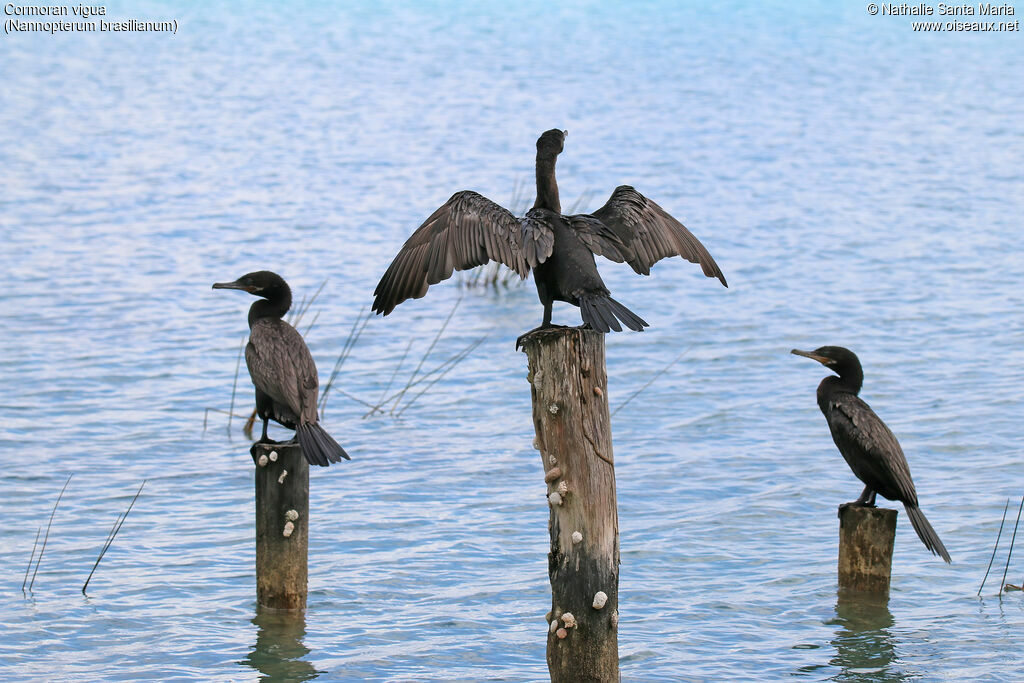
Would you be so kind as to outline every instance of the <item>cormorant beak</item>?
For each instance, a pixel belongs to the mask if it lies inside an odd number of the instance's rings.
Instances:
[[[238,281],[233,281],[235,282],[219,283],[213,284],[212,289],[232,289],[244,291],[251,293],[255,290],[250,286],[245,285]]]
[[[818,355],[813,352],[792,349],[790,354],[806,357],[814,360],[826,366],[831,365],[835,361],[832,359],[824,356]]]
[[[563,138],[567,138],[569,131],[568,130],[564,130],[562,131],[563,135]]]

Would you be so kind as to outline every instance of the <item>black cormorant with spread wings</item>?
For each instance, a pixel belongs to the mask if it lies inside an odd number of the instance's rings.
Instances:
[[[888,427],[858,395],[863,381],[863,372],[858,357],[845,347],[823,346],[811,352],[792,349],[792,353],[818,361],[838,375],[824,378],[817,389],[817,402],[828,423],[834,442],[853,472],[866,486],[860,497],[849,505],[875,506],[876,493],[890,500],[902,502],[914,528],[921,541],[930,551],[949,563],[950,556],[935,531],[919,508],[917,496],[906,458],[896,438]]]
[[[597,332],[621,331],[621,323],[638,332],[649,324],[611,297],[596,268],[595,254],[618,263],[627,262],[637,273],[649,276],[651,265],[664,258],[678,255],[701,266],[704,275],[717,278],[727,287],[725,277],[705,247],[676,219],[630,186],[618,186],[604,206],[590,214],[562,215],[555,175],[556,161],[568,132],[555,129],[543,133],[537,142],[536,169],[537,197],[533,208],[520,218],[474,191],[459,191],[440,207],[407,240],[375,288],[373,310],[386,316],[405,299],[423,297],[430,286],[450,277],[454,270],[464,270],[497,260],[525,278],[532,269],[544,313],[541,328],[551,326],[552,304],[557,299],[580,307],[582,320]]]
[[[250,308],[248,315],[250,337],[245,352],[247,365],[255,390],[257,413],[264,423],[260,442],[273,443],[267,436],[268,421],[272,419],[287,428],[294,429],[303,453],[310,464],[324,466],[350,458],[341,446],[319,425],[317,412],[318,374],[314,361],[301,335],[282,318],[291,306],[292,298],[289,286],[278,274],[268,271],[259,271],[245,275],[233,282],[213,284],[213,289],[238,289],[260,297]]]

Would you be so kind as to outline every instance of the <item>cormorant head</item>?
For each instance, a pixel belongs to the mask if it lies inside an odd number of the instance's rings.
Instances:
[[[537,141],[537,152],[539,157],[547,157],[554,158],[563,151],[564,141],[569,132],[557,129],[552,129],[543,133]]]
[[[835,346],[823,346],[811,351],[804,351],[793,349],[791,353],[797,355],[807,357],[817,361],[831,370],[841,377],[848,378],[863,377],[861,365],[857,356],[851,351],[843,347]]]
[[[283,291],[291,293],[285,280],[275,273],[270,271],[257,271],[245,275],[232,282],[220,283],[215,283],[212,289],[235,289],[245,291],[256,296],[270,298]]]

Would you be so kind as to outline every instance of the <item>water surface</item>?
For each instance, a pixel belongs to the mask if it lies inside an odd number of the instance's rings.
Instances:
[[[531,202],[534,140],[549,127],[571,130],[558,170],[565,207],[597,208],[616,185],[629,182],[686,222],[714,254],[731,284],[724,289],[681,260],[660,263],[648,279],[609,262],[600,267],[615,296],[653,324],[645,333],[608,335],[609,398],[613,409],[685,349],[685,358],[614,417],[622,553],[620,647],[625,680],[1013,679],[1021,669],[1021,595],[976,597],[1006,499],[1024,494],[1019,433],[1024,342],[1024,260],[1020,244],[1024,106],[1019,35],[914,34],[905,18],[869,17],[860,3],[722,3],[712,8],[661,3],[494,6],[488,3],[262,4],[244,13],[192,3],[108,4],[110,16],[179,19],[178,35],[15,35],[0,39],[0,210],[3,408],[0,459],[6,473],[0,519],[0,674],[4,679],[357,680],[543,680],[548,595],[545,487],[533,441],[525,357],[513,350],[514,338],[541,320],[533,284],[494,290],[464,290],[452,281],[368,324],[342,370],[342,390],[372,404],[383,394],[411,338],[414,343],[396,382],[404,382],[461,295],[453,320],[423,366],[431,369],[482,336],[485,342],[401,415],[368,417],[359,401],[335,392],[324,422],[355,459],[311,477],[310,606],[302,623],[255,615],[251,464],[240,422],[205,408],[228,409],[249,299],[209,285],[267,266],[284,274],[300,299],[327,282],[309,313],[308,341],[325,380],[381,273],[407,234],[457,189],[474,189],[504,204]],[[861,490],[835,450],[813,397],[823,369],[787,352],[828,343],[849,346],[865,363],[865,397],[894,430],[910,460],[923,508],[955,558],[949,568],[926,552],[900,514],[891,600],[885,606],[839,603],[835,587],[836,506]],[[71,472],[31,596],[20,589],[35,534]],[[79,590],[110,527],[144,478],[149,482],[83,598]],[[246,413],[251,400],[244,370],[234,411]],[[577,324],[578,312],[561,305],[554,321]]]

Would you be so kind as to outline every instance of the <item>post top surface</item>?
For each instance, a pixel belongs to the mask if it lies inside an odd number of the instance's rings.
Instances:
[[[558,326],[534,329],[524,334],[517,339],[516,348],[525,352],[527,347],[551,342],[563,338],[582,338],[587,335],[604,336],[603,334],[581,326],[574,327]]]

